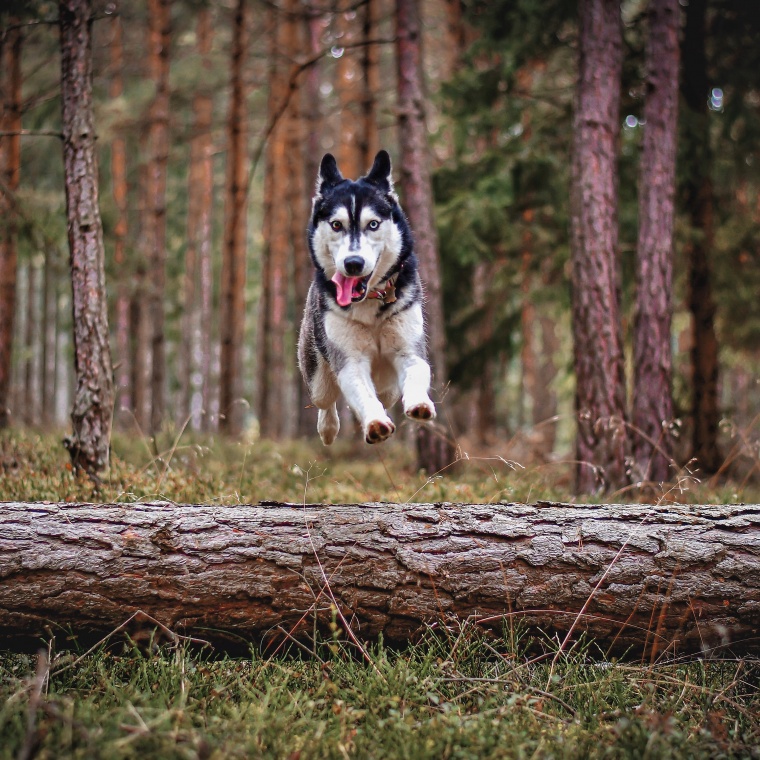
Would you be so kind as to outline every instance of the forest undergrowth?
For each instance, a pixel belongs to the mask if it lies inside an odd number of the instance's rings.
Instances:
[[[154,437],[114,435],[110,465],[98,483],[73,471],[60,434],[21,429],[0,432],[0,500],[41,501],[126,502],[164,500],[176,503],[239,504],[273,501],[335,504],[370,502],[425,503],[444,501],[470,503],[557,501],[610,503],[623,502],[706,504],[749,502],[760,500],[760,419],[747,426],[725,425],[725,466],[715,476],[703,476],[690,462],[672,467],[673,477],[668,483],[639,482],[605,495],[574,497],[572,492],[575,463],[570,455],[537,458],[525,442],[530,436],[519,436],[487,448],[457,441],[458,460],[443,471],[430,474],[416,470],[413,444],[404,439],[404,428],[394,441],[371,447],[349,433],[328,449],[315,439],[275,442],[260,439],[232,441],[219,437],[167,431]]]
[[[754,659],[661,657],[649,662],[631,656],[611,661],[590,640],[567,645],[539,632],[506,626],[499,636],[466,621],[457,626],[430,628],[402,649],[348,638],[336,623],[332,637],[283,642],[274,650],[253,641],[242,653],[227,653],[174,636],[143,640],[118,631],[92,649],[64,647],[53,638],[39,641],[39,652],[0,651],[0,758],[285,758],[295,760],[323,758],[760,758],[760,662]],[[511,459],[509,446],[476,456],[471,453],[448,471],[431,476],[415,471],[412,449],[402,440],[378,448],[347,441],[329,450],[314,442],[227,442],[166,434],[155,441],[115,438],[111,465],[98,486],[72,472],[58,434],[14,430],[0,435],[0,496],[3,500],[129,502],[161,499],[179,503],[233,504],[272,500],[310,503],[571,500],[572,464],[564,461],[520,462]],[[610,495],[606,501],[647,500],[657,503],[716,503],[757,500],[751,447],[733,454],[746,462],[739,479],[704,480],[684,467],[670,484]]]

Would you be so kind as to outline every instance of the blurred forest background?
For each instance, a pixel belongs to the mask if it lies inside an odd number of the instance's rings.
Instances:
[[[305,236],[317,166],[324,152],[334,152],[346,177],[365,173],[379,147],[390,151],[401,202],[405,206],[405,172],[400,158],[397,6],[392,0],[137,0],[118,2],[93,3],[93,94],[115,392],[114,426],[142,435],[181,430],[284,439],[315,434],[315,410],[309,408],[295,363],[295,340],[311,269]],[[527,462],[572,457],[577,421],[571,311],[571,160],[579,46],[578,3],[568,0],[423,0],[419,3],[425,118],[442,290],[446,383],[435,388],[442,434],[467,451],[491,451]],[[673,420],[664,420],[679,465],[695,456],[695,328],[714,327],[714,353],[718,428],[711,449],[695,463],[705,472],[737,466],[746,477],[760,461],[760,14],[753,0],[680,0],[681,63],[672,286]],[[60,43],[56,2],[6,3],[2,16],[2,185],[3,246],[14,246],[14,268],[0,271],[0,296],[7,309],[0,328],[12,350],[2,425],[65,428],[71,413],[75,384],[72,348],[72,303],[61,143]],[[617,266],[626,378],[632,377],[640,148],[645,130],[647,1],[622,2],[623,47],[619,114]],[[705,254],[695,275],[694,250]]]

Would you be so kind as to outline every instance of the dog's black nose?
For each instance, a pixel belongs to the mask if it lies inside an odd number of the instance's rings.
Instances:
[[[345,259],[343,264],[345,271],[348,276],[358,276],[363,271],[365,263],[363,258],[360,256],[350,256]]]

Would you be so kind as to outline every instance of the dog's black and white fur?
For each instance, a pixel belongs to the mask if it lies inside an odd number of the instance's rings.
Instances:
[[[422,289],[410,228],[393,189],[390,157],[386,151],[378,152],[369,174],[355,181],[343,178],[332,155],[325,155],[321,163],[308,233],[309,248],[315,271],[307,300],[298,343],[298,362],[313,401],[318,408],[318,431],[325,446],[333,442],[340,428],[336,404],[341,393],[360,422],[367,443],[381,442],[393,434],[395,427],[386,410],[401,397],[405,414],[415,420],[432,420],[437,413],[428,393],[432,374],[427,362],[422,305]]]

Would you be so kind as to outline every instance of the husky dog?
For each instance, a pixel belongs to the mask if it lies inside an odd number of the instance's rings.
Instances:
[[[432,374],[427,362],[422,306],[422,289],[411,231],[392,186],[390,154],[380,150],[369,173],[354,182],[343,177],[332,154],[326,154],[321,162],[308,232],[309,247],[315,270],[307,299],[298,342],[298,363],[318,413],[318,432],[325,446],[332,443],[340,429],[336,403],[341,393],[360,422],[366,443],[379,443],[393,434],[396,428],[386,411],[401,397],[405,414],[413,419],[423,421],[435,419],[436,409],[428,394]]]

